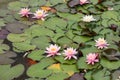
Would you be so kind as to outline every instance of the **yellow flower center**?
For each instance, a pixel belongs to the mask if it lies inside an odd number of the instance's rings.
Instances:
[[[39,12],[36,14],[41,15],[42,15],[42,12]]]
[[[56,51],[56,48],[52,48],[51,51]]]

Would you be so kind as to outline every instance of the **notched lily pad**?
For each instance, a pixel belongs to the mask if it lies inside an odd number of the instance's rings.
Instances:
[[[1,68],[0,73],[0,80],[13,80],[15,78],[19,77],[24,71],[24,66],[21,64],[19,64],[13,67],[10,66],[12,65],[0,65],[0,70]]]
[[[28,28],[28,25],[23,24],[18,22],[12,22],[14,23],[10,23],[6,25],[6,29],[12,33],[23,33],[24,31],[24,29]]]

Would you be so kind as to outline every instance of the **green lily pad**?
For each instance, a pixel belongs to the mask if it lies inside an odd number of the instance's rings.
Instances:
[[[49,47],[50,42],[51,42],[49,38],[45,36],[40,36],[35,38],[34,38],[31,40],[31,44],[34,45],[36,45],[37,48],[42,49],[44,50],[48,45]]]
[[[26,41],[29,37],[29,35],[27,34],[16,34],[10,33],[7,37],[7,39],[11,41],[12,42],[22,42]]]
[[[19,11],[20,9],[24,7],[28,7],[29,6],[25,3],[23,3],[19,1],[13,1],[15,2],[10,2],[8,5],[8,9],[15,11]]]
[[[33,60],[37,60],[37,61],[41,60],[44,56],[43,57],[44,51],[45,50],[34,50],[36,51],[31,51],[33,52],[29,53],[27,57],[32,59]]]
[[[10,49],[10,47],[8,45],[4,44],[0,44],[0,54],[6,53],[4,52]]]
[[[46,68],[50,65],[56,62],[52,59],[48,58],[43,58],[45,59],[41,60],[41,62],[31,66],[31,67],[28,68],[27,73],[28,76],[33,77],[45,78],[52,74],[52,71],[50,70],[44,69]]]
[[[55,17],[51,17],[53,18],[48,18],[50,19],[46,20],[46,23],[45,21],[43,25],[48,28],[54,30],[56,30],[56,27],[59,27],[61,29],[65,29],[67,25],[67,22],[63,19],[62,19]]]
[[[17,49],[23,51],[25,51],[33,50],[37,47],[35,45],[31,45],[25,42],[21,42],[19,43],[13,43],[13,46]]]
[[[24,66],[21,64],[19,64],[13,67],[10,66],[12,65],[0,65],[0,70],[1,68],[0,73],[0,79],[3,80],[11,80],[20,76],[24,71]]]
[[[54,34],[53,31],[50,30],[46,28],[44,28],[44,26],[37,25],[33,25],[33,26],[30,27],[32,28],[28,28],[33,32],[31,33],[33,37],[40,36],[51,36],[51,38]]]
[[[57,80],[64,80],[64,79],[69,77],[68,74],[62,72],[60,73],[52,74],[51,76],[46,79],[49,80],[56,80],[57,77]]]
[[[78,43],[83,43],[90,40],[91,38],[90,37],[82,36],[76,36],[73,38],[73,42],[74,41]]]
[[[58,39],[57,42],[59,44],[62,46],[66,45],[67,46],[71,45],[72,42],[73,41],[66,37],[62,37]]]
[[[93,79],[96,80],[110,80],[110,75],[109,77],[110,73],[110,72],[105,69],[101,70],[99,70],[99,71],[93,74]]]
[[[62,0],[49,0],[52,5],[56,5],[60,3],[64,3],[64,1]]]
[[[104,58],[102,58],[100,62],[101,65],[106,68],[112,70],[116,69],[120,67],[120,61],[110,61]]]
[[[105,12],[101,15],[102,19],[113,19],[117,21],[118,21],[118,18],[119,14],[115,11],[107,11]],[[106,15],[107,13],[107,17]]]
[[[81,21],[81,19],[83,16],[83,14],[79,13],[76,14],[64,13],[57,12],[57,15],[65,19],[75,21]]]

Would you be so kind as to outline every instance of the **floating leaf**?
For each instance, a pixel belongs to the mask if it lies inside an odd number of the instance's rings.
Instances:
[[[64,13],[57,12],[57,16],[58,15],[63,18],[68,20],[77,21],[81,21],[81,19],[83,15],[84,14],[78,13],[76,14]]]
[[[38,61],[42,59],[44,56],[43,57],[44,51],[42,50],[34,50],[36,51],[31,51],[33,52],[29,53],[27,57],[34,60],[38,60]]]
[[[61,37],[63,38],[59,38],[57,41],[57,43],[58,43],[62,46],[66,45],[67,46],[71,45],[72,41],[71,39],[70,41],[70,39],[66,37]]]
[[[64,3],[64,1],[62,0],[49,0],[52,5],[56,5],[60,3]]]
[[[105,69],[101,70],[99,70],[99,71],[93,74],[93,79],[96,80],[102,80],[100,79],[105,80],[110,80],[110,76],[109,75],[111,74],[107,74],[107,70]],[[109,71],[109,73],[110,73],[110,72]]]
[[[120,64],[120,61],[110,61],[104,58],[102,58],[100,62],[101,65],[106,68],[112,70],[119,68]]]
[[[61,65],[62,70],[68,74],[70,76],[77,72],[79,72],[79,70],[78,70],[76,65],[72,64],[74,65],[63,65],[65,64]]]
[[[19,42],[21,43],[13,43],[13,46],[19,50],[24,51],[34,50],[36,47],[35,45],[31,45],[24,42]]]
[[[0,79],[3,80],[11,80],[20,76],[24,71],[24,66],[21,64],[17,65],[13,67],[10,67],[10,65],[0,65],[0,70],[1,68],[0,73]]]
[[[36,47],[44,50],[50,43],[49,44],[50,40],[48,37],[44,36],[39,36],[39,37],[32,39],[31,44],[36,45]]]
[[[74,41],[78,43],[83,43],[90,40],[91,38],[90,37],[82,36],[76,36],[73,38],[73,42]]]
[[[102,19],[113,19],[117,21],[118,21],[118,18],[119,14],[115,11],[107,11],[105,12],[101,15]],[[107,17],[106,15],[107,13]]]
[[[29,35],[27,34],[16,34],[10,33],[7,37],[7,39],[11,41],[12,42],[23,42],[29,38]]]
[[[48,28],[54,30],[56,30],[56,27],[60,27],[58,28],[63,29],[67,26],[67,22],[63,19],[57,18],[58,17],[53,17],[47,20],[46,21],[43,25]]]
[[[49,78],[48,76],[48,80],[56,80],[57,77],[57,80],[63,80],[69,76],[65,73],[61,72],[61,73],[52,74]]]
[[[28,1],[30,6],[34,7],[35,6],[42,6],[46,4],[46,0],[36,0],[32,1],[34,0],[30,0]]]
[[[5,51],[9,50],[10,48],[8,45],[4,44],[0,44],[0,54],[5,53]]]
[[[19,1],[13,1],[15,2],[10,2],[8,5],[8,9],[16,11],[20,10],[22,7],[27,7],[29,6],[25,3],[23,3]]]
[[[40,36],[51,36],[51,38],[54,34],[53,31],[50,30],[46,28],[44,28],[44,26],[37,25],[33,25],[33,26],[30,27],[32,28],[28,28],[33,32],[31,33],[33,37]]]
[[[44,68],[46,68],[50,65],[54,63],[55,61],[53,59],[47,58],[43,58],[45,59],[41,60],[41,62],[31,66],[28,68],[27,73],[28,76],[33,77],[45,78],[52,74],[52,71],[47,69]]]

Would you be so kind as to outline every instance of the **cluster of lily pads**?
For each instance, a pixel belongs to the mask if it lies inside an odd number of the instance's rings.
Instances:
[[[0,7],[0,47],[0,80],[11,80],[13,79],[18,80],[22,79],[23,80],[57,80],[73,80],[118,80],[120,77],[120,19],[120,0],[16,0],[18,1],[12,0],[3,0],[3,3],[6,3],[7,6],[1,4]]]

